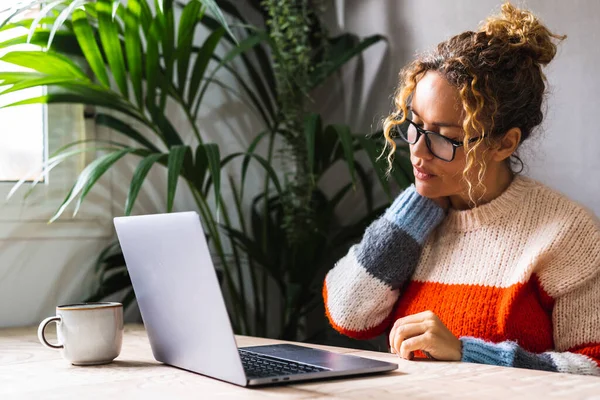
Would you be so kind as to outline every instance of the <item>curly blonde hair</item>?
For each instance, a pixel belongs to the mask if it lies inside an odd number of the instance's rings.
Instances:
[[[437,71],[452,85],[458,89],[465,116],[463,123],[466,163],[462,178],[467,181],[471,203],[476,204],[473,194],[474,186],[469,177],[470,171],[479,166],[475,188],[485,189],[483,182],[487,167],[483,158],[477,156],[483,143],[488,151],[510,128],[517,127],[521,129],[521,143],[529,137],[533,128],[540,124],[543,118],[542,105],[546,88],[542,67],[548,64],[556,56],[557,46],[555,41],[563,41],[567,36],[553,34],[529,11],[516,8],[508,2],[501,6],[501,13],[486,20],[477,31],[466,31],[439,44],[434,51],[420,56],[401,71],[399,88],[394,98],[396,110],[384,120],[385,147],[388,151],[388,174],[391,170],[396,147],[393,137],[394,127],[404,122],[418,81],[429,71]],[[513,165],[515,161],[523,165],[516,152],[509,162]],[[482,138],[469,145],[469,139],[478,136]]]

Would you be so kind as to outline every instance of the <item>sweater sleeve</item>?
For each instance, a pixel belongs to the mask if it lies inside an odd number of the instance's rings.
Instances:
[[[381,217],[376,220],[367,228],[361,241],[351,247],[348,253],[336,263],[326,276],[323,288],[323,294],[326,313],[330,323],[337,331],[348,336],[359,339],[368,339],[381,334],[389,326],[394,305],[399,297],[399,290],[413,273],[419,260],[423,244],[429,235],[444,218],[445,212],[434,201],[418,194],[413,184],[399,195]]]
[[[462,361],[579,374],[583,374],[600,376],[600,231],[594,219],[588,217],[579,210],[574,210],[573,222],[563,228],[561,234],[554,240],[549,249],[549,254],[554,254],[539,274],[541,286],[547,296],[554,302],[552,313],[554,344],[554,350],[536,354],[526,351],[513,341],[493,343],[470,337],[460,337],[463,346]]]
[[[511,341],[496,343],[486,342],[480,339],[469,337],[460,338],[463,346],[462,361],[513,367],[559,372],[600,376],[600,273],[595,278],[556,300],[553,317],[556,350],[537,354],[527,352],[516,343]]]

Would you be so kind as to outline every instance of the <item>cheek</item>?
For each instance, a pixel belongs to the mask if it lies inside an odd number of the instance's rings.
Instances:
[[[460,182],[462,179],[463,173],[465,166],[465,161],[457,157],[453,161],[441,166],[440,173],[442,180],[449,184],[453,182]]]
[[[418,193],[426,197],[433,198],[450,196],[462,193],[465,189],[465,184],[463,180],[463,171],[465,167],[465,161],[457,158],[451,162],[437,161],[429,163],[429,167],[436,172],[437,177],[431,180],[423,182],[419,180],[415,180],[415,185]]]

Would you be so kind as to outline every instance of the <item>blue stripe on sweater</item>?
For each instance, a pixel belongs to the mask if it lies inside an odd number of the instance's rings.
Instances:
[[[498,343],[487,342],[478,338],[468,337],[461,337],[462,347],[462,357],[461,361],[466,362],[512,367],[523,368],[557,372],[558,368],[553,362],[550,356],[546,353],[536,354],[528,352],[521,348],[517,343],[509,341]]]
[[[388,284],[394,289],[401,287],[410,277],[414,272],[419,260],[423,244],[427,237],[443,219],[445,215],[444,211],[433,201],[418,194],[413,184],[398,196],[382,217],[373,222],[366,230],[362,240],[356,247],[356,259],[361,266],[378,279]]]
[[[391,206],[385,211],[384,218],[386,219],[408,234],[413,238],[422,246],[429,235],[445,217],[445,212],[439,205],[432,200],[417,193],[414,185],[411,185],[395,199]]]

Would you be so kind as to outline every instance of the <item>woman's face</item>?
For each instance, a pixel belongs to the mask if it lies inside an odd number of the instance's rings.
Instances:
[[[414,93],[411,106],[413,122],[424,130],[436,132],[446,137],[459,141],[463,141],[464,133],[462,128],[463,116],[462,105],[460,99],[458,89],[450,85],[442,75],[434,71],[429,71],[418,82]],[[415,185],[418,193],[428,198],[447,197],[465,193],[466,186],[462,179],[462,175],[466,162],[464,151],[462,147],[457,148],[454,160],[449,162],[436,158],[427,147],[425,138],[422,134],[417,143],[410,146],[411,160],[414,169],[415,179]]]

